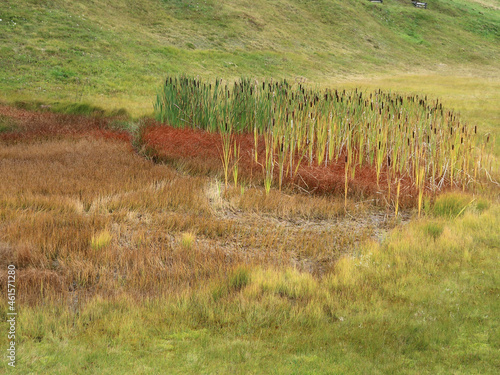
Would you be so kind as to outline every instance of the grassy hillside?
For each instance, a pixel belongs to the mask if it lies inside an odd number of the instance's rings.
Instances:
[[[23,98],[47,100],[89,101],[106,106],[142,106],[152,96],[165,74],[184,72],[196,75],[230,77],[245,75],[255,77],[304,77],[319,83],[357,74],[447,69],[473,71],[481,76],[497,70],[500,57],[500,24],[499,1],[431,1],[427,10],[417,9],[409,1],[389,0],[381,4],[355,0],[208,1],[120,0],[111,2],[97,1],[6,1],[0,3],[0,92],[4,100]]]

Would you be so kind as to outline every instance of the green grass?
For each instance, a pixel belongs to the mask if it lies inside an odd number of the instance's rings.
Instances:
[[[429,210],[430,214],[437,217],[451,218],[455,218],[464,213],[465,209],[470,205],[476,200],[472,198],[468,195],[456,193],[448,193],[442,195],[438,197],[432,206]]]
[[[228,284],[229,288],[239,291],[240,290],[248,285],[250,281],[250,273],[248,269],[246,268],[238,268],[230,275]]]
[[[93,116],[100,117],[104,116],[121,118],[122,120],[117,119],[117,121],[123,121],[130,120],[130,115],[125,108],[113,109],[105,109],[97,105],[90,104],[85,102],[60,102],[56,101],[48,103],[40,100],[17,100],[9,104],[17,108],[30,111],[47,112],[75,115]]]
[[[10,118],[6,116],[2,115],[0,115],[0,133],[5,132],[15,131],[16,127],[16,125],[14,121]]]
[[[145,0],[132,3],[122,0],[109,3],[86,1],[67,2],[58,0],[49,2],[7,0],[0,5],[0,38],[2,45],[0,52],[0,92],[6,101],[12,98],[49,101],[86,102],[108,108],[126,107],[132,114],[151,112],[151,97],[166,74],[188,73],[209,78],[219,76],[230,78],[242,76],[304,78],[317,82],[354,74],[362,75],[375,71],[382,73],[420,69],[431,70],[443,65],[484,70],[498,69],[499,51],[499,16],[497,11],[478,2],[456,1],[434,1],[427,10],[415,9],[410,2],[392,0],[381,5],[363,1],[307,1],[289,0],[277,2],[259,1],[250,4],[245,1],[159,1]]]

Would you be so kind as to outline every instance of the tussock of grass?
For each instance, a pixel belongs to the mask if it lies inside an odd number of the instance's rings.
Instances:
[[[233,290],[238,291],[247,286],[250,282],[251,278],[250,271],[245,267],[239,267],[233,271],[229,277],[228,284],[229,288]]]
[[[0,114],[0,133],[4,132],[8,132],[12,131],[16,129],[16,125],[14,121],[10,118],[6,116]]]
[[[448,193],[438,196],[429,211],[433,216],[439,217],[450,218],[454,218],[464,213],[466,208],[470,206],[475,200],[470,195],[458,193]]]
[[[195,240],[195,237],[193,233],[186,232],[182,234],[181,239],[181,245],[184,249],[188,250],[191,249]]]
[[[120,116],[127,115],[127,111],[125,109],[115,110],[108,112],[98,106],[88,103],[61,103],[57,102],[53,103],[48,103],[40,101],[14,101],[13,106],[17,108],[33,111],[47,111],[57,113],[73,115],[100,116],[108,115],[109,116]]]
[[[239,206],[243,208],[240,219],[227,215],[224,206],[218,208],[212,199],[204,194],[208,184],[207,178],[183,176],[166,166],[152,164],[131,153],[125,145],[102,140],[65,138],[58,140],[6,144],[0,152],[2,177],[0,198],[2,234],[0,240],[17,253],[17,261],[22,272],[21,280],[31,280],[21,287],[20,302],[36,304],[53,292],[57,296],[96,290],[106,296],[120,290],[146,295],[157,295],[215,278],[242,265],[257,265],[294,264],[299,268],[321,273],[331,268],[341,254],[371,233],[371,228],[363,227],[348,235],[341,230],[332,230],[316,226],[283,227],[273,220],[274,215],[292,220],[335,219],[339,214],[339,207],[335,201],[318,197],[304,197],[275,193],[261,201],[263,194],[256,189],[248,189],[243,203],[229,202],[228,212]],[[270,217],[264,222],[257,222],[253,215],[269,211]],[[233,201],[229,190],[225,199]]]
[[[75,139],[69,135],[107,127],[137,133],[139,123],[129,117],[153,113],[152,99],[164,76],[184,73],[206,79],[247,76],[284,78],[341,89],[358,87],[438,97],[446,107],[459,111],[464,122],[478,124],[481,137],[498,129],[498,9],[493,0],[432,2],[427,10],[416,10],[409,2],[327,1],[301,2],[185,1],[43,2],[5,0],[0,7],[0,99],[28,109],[66,113],[60,116],[48,113],[15,120],[0,115],[0,136],[17,136],[8,142],[0,141],[0,294],[6,295],[7,264],[16,263],[17,372],[42,374],[141,373],[343,373],[497,373],[500,336],[498,327],[499,243],[500,211],[496,187],[472,195],[453,192],[428,203],[423,218],[385,233],[383,213],[371,213],[368,205],[350,205],[346,216],[335,197],[314,197],[270,190],[269,196],[240,177],[246,187],[211,193],[209,176],[221,176],[220,165],[206,165],[198,160],[170,161],[178,170],[148,161],[133,153],[129,145],[88,137]],[[8,306],[5,298],[0,299],[0,332],[8,332]],[[55,138],[23,139],[24,132],[60,130]],[[500,137],[484,153],[499,157]],[[498,159],[486,167],[498,181]],[[0,372],[10,372],[6,361],[0,361]],[[73,117],[67,114],[84,114],[92,117]]]
[[[440,237],[440,236],[443,232],[444,227],[443,223],[435,222],[430,222],[426,224],[425,223],[424,229],[426,233],[427,234],[432,238],[435,240]]]
[[[107,247],[111,243],[112,239],[112,237],[108,230],[103,230],[98,234],[92,237],[90,245],[93,250],[98,251],[99,251]]]

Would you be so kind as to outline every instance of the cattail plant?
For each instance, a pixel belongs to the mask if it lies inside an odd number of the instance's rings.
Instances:
[[[220,154],[223,166],[225,182],[225,186],[227,189],[228,185],[229,175],[229,171],[232,154],[231,152],[232,134],[231,128],[226,123],[221,129],[222,150],[221,150]]]
[[[395,217],[397,218],[398,215],[399,203],[400,190],[401,180],[398,180],[396,195],[395,212]]]
[[[273,151],[272,144],[273,138],[271,130],[268,130],[265,135],[264,140],[265,138],[265,153],[264,176],[264,185],[266,194],[269,194],[271,187],[273,178],[274,164]]]
[[[349,159],[347,155],[346,154],[345,161],[345,167],[344,186],[344,207],[346,211],[347,209],[347,202],[348,184],[348,177],[349,163]]]
[[[234,152],[233,155],[234,159],[233,168],[233,178],[235,187],[239,186],[238,185],[238,166],[240,159],[240,145],[237,145],[235,141],[233,144],[234,148]]]
[[[280,189],[286,178],[293,179],[303,165],[328,167],[341,163],[345,157],[346,192],[349,178],[355,184],[357,171],[364,167],[374,168],[378,189],[387,189],[388,202],[392,201],[391,183],[398,181],[398,187],[402,181],[416,188],[403,190],[412,194],[418,204],[427,188],[435,194],[445,187],[461,186],[464,190],[470,183],[491,173],[492,163],[484,144],[492,145],[492,141],[481,142],[476,126],[470,127],[462,123],[456,113],[445,109],[440,101],[416,95],[401,95],[380,91],[368,92],[310,88],[303,83],[291,84],[284,80],[257,81],[244,78],[231,83],[218,79],[208,84],[186,76],[167,77],[158,94],[154,107],[157,120],[174,127],[191,127],[221,133],[221,157],[226,185],[232,158],[239,160],[232,138],[243,133],[253,133],[254,145],[253,162],[262,165],[264,170],[264,184],[268,192],[271,187],[276,164]],[[263,139],[265,148],[264,155],[259,155],[259,143]],[[233,175],[237,177],[237,162],[233,163]],[[395,193],[399,202],[399,188]],[[386,184],[379,184],[385,178]]]

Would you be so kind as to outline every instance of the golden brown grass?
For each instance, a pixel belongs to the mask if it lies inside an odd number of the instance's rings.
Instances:
[[[358,241],[373,233],[371,223],[350,223],[358,228],[355,235],[336,219],[343,216],[343,204],[332,198],[291,195],[275,192],[267,196],[262,189],[213,191],[213,182],[207,177],[195,177],[181,174],[169,166],[154,164],[133,153],[127,143],[86,137],[5,142],[0,149],[0,253],[3,263],[15,262],[18,269],[18,293],[20,303],[35,303],[45,300],[64,297],[81,303],[90,295],[109,296],[124,292],[139,296],[159,295],[194,286],[207,280],[219,280],[243,265],[292,266],[319,274],[332,267],[337,258]],[[2,281],[6,275],[3,268],[0,272]]]
[[[305,220],[325,220],[339,218],[345,216],[345,208],[343,199],[336,197],[311,196],[305,195],[282,193],[276,190],[270,190],[269,194],[265,194],[264,190],[255,188],[243,189],[233,188],[225,191],[225,198],[229,201],[231,205],[243,211],[261,214],[267,214],[284,219],[299,218]],[[356,205],[352,203],[349,208],[349,212],[358,213],[362,212],[364,208],[362,202]]]

